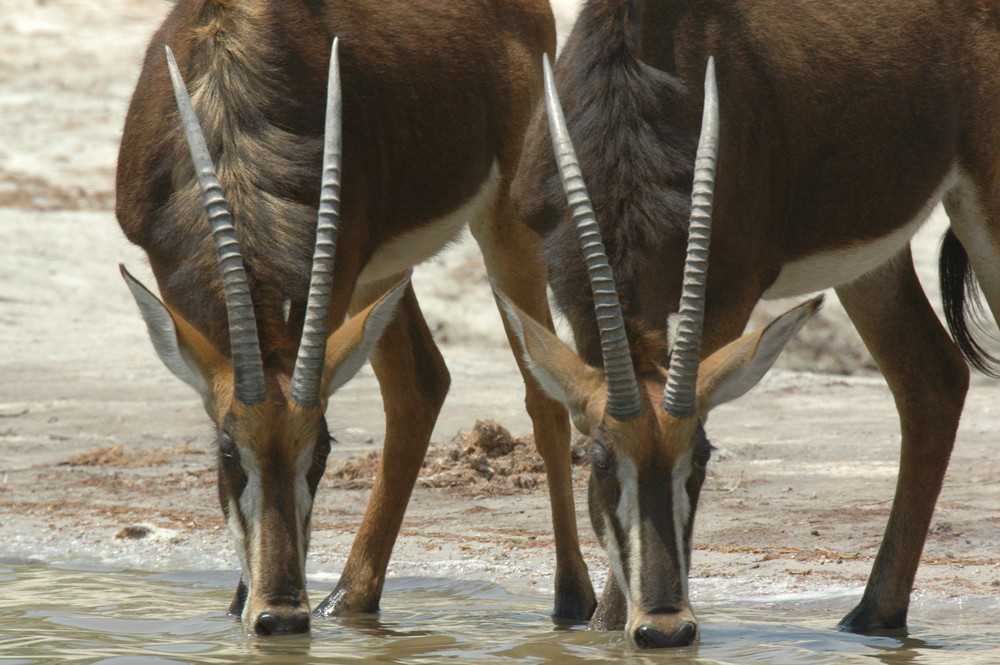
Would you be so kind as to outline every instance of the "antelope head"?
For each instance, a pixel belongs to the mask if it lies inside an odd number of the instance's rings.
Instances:
[[[601,341],[604,370],[588,366],[568,346],[497,292],[498,301],[518,339],[532,374],[547,393],[567,406],[577,429],[591,438],[590,517],[627,603],[626,634],[630,642],[641,648],[689,645],[697,636],[697,623],[689,602],[687,585],[694,515],[711,450],[703,426],[710,409],[745,394],[770,368],[784,346],[821,304],[819,298],[793,309],[763,329],[739,338],[701,361],[700,354],[719,119],[714,64],[710,58],[706,78],[703,122],[696,163],[687,256],[677,335],[669,366],[637,377],[611,269],[562,114],[548,60],[544,63],[546,99],[552,142],[590,278]]]
[[[228,318],[231,353],[228,358],[173,308],[161,301],[122,268],[123,275],[141,311],[157,354],[172,373],[197,391],[217,429],[218,479],[219,498],[242,566],[242,579],[231,611],[240,613],[246,632],[260,635],[308,631],[309,611],[305,582],[305,560],[309,539],[312,503],[324,469],[331,442],[324,415],[329,396],[363,366],[404,292],[408,278],[334,332],[328,331],[334,257],[339,216],[341,128],[337,43],[335,39],[331,57],[321,199],[309,293],[303,331],[293,369],[264,366],[247,278],[231,217],[194,110],[174,58],[167,48],[168,66],[180,114],[207,211],[220,268]]]

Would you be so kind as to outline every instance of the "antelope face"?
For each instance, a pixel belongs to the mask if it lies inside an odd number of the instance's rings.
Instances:
[[[631,642],[642,648],[688,645],[697,635],[697,624],[688,599],[688,579],[694,516],[711,449],[701,424],[695,419],[679,421],[650,406],[644,417],[625,423],[606,418],[591,430],[589,506],[593,527],[608,556],[614,575],[625,597],[628,609],[625,630]]]
[[[309,541],[312,507],[318,484],[324,472],[331,441],[324,417],[316,410],[303,410],[279,401],[270,401],[253,408],[236,402],[217,428],[217,451],[219,500],[242,568],[241,588],[230,612],[239,613],[247,633],[259,635],[306,632],[309,628],[309,606],[306,593],[305,564]]]
[[[231,611],[240,614],[247,633],[261,635],[304,632],[309,629],[309,608],[305,587],[305,561],[309,540],[311,512],[316,489],[323,474],[331,440],[324,417],[328,396],[352,377],[363,365],[392,316],[396,304],[408,287],[407,278],[324,340],[317,375],[316,393],[296,391],[294,375],[266,371],[248,386],[240,380],[235,363],[215,349],[208,340],[175,311],[152,294],[122,268],[122,272],[146,322],[153,345],[161,359],[174,374],[197,390],[217,428],[218,477],[219,499],[244,573]],[[303,405],[314,400],[315,406]]]
[[[691,416],[675,417],[661,399],[670,373],[661,369],[659,376],[637,379],[636,414],[626,418],[613,415],[608,374],[585,363],[553,334],[498,293],[498,300],[521,346],[530,371],[549,396],[567,405],[576,428],[592,438],[590,454],[592,469],[589,487],[589,508],[594,529],[608,555],[610,566],[627,602],[626,634],[631,643],[641,648],[689,645],[697,636],[697,623],[688,599],[688,584],[694,516],[711,449],[702,424],[713,407],[741,396],[764,376],[786,343],[816,311],[822,300],[816,299],[792,309],[765,328],[737,339],[699,364],[694,398],[695,410]]]

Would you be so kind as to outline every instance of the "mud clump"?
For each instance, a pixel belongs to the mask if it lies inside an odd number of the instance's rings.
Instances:
[[[444,449],[435,449],[425,460],[418,483],[428,487],[452,487],[480,483],[489,484],[510,489],[533,489],[541,482],[545,470],[543,461],[530,437],[514,438],[510,432],[494,420],[477,421],[471,432],[458,434]]]
[[[60,466],[98,466],[128,468],[139,468],[168,465],[171,461],[171,457],[178,455],[185,455],[204,454],[204,451],[186,443],[164,449],[134,452],[125,452],[123,444],[116,444],[91,450],[59,463]]]
[[[349,459],[329,465],[327,472],[324,478],[324,482],[337,488],[348,489],[368,489],[372,487],[381,457],[380,452],[371,452],[361,459]]]
[[[167,542],[171,544],[179,544],[181,540],[176,530],[156,526],[150,523],[137,523],[126,526],[114,534],[114,538],[118,540],[139,540],[160,541]]]
[[[532,436],[516,437],[494,420],[477,421],[471,432],[460,432],[447,444],[430,446],[418,476],[417,484],[424,487],[474,490],[478,493],[507,494],[531,490],[545,483],[544,462],[536,450]],[[381,458],[380,452],[373,452],[359,460],[346,460],[330,468],[328,477],[335,488],[366,489],[372,486]],[[582,438],[571,444],[571,458],[575,467],[584,466],[586,458]]]
[[[154,532],[148,525],[128,525],[114,534],[115,539],[124,540],[137,540],[149,537]]]

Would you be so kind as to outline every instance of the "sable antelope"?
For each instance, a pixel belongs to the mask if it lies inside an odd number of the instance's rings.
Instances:
[[[540,56],[555,46],[553,18],[544,0],[328,2],[245,0],[185,0],[177,4],[153,40],[127,117],[118,168],[118,219],[128,238],[146,250],[163,302],[126,274],[159,356],[171,371],[198,391],[218,433],[219,497],[244,571],[230,609],[250,633],[304,632],[310,626],[304,574],[313,502],[331,444],[325,416],[330,394],[351,377],[370,354],[385,404],[387,437],[372,496],[339,583],[314,612],[324,615],[377,611],[390,554],[431,432],[449,385],[449,375],[404,275],[453,239],[467,221],[483,252],[489,273],[532,316],[549,323],[540,237],[519,221],[507,194],[527,124],[541,89]],[[576,620],[588,618],[597,604],[578,544],[571,486],[568,419],[564,408],[526,379],[526,404],[549,480],[556,543],[556,615]],[[169,74],[162,55],[166,45],[178,56]]]
[[[557,84],[621,301],[635,370],[602,360],[604,317],[586,287],[587,276],[541,112],[533,120],[512,194],[527,223],[544,234],[554,298],[571,323],[582,363],[541,332],[528,349],[551,394],[567,403],[578,426],[594,438],[590,515],[610,556],[613,569],[591,626],[625,627],[639,646],[685,644],[696,638],[687,592],[691,523],[709,450],[702,428],[705,411],[715,403],[713,372],[749,343],[741,336],[755,302],[833,287],[882,371],[896,400],[903,434],[899,478],[888,525],[862,600],[838,625],[850,631],[905,627],[910,591],[953,443],[968,384],[966,358],[985,369],[991,361],[968,332],[966,313],[970,263],[993,313],[1000,315],[1000,231],[994,222],[997,206],[996,133],[992,116],[1000,91],[996,67],[998,11],[971,1],[810,2],[642,0],[591,0],[583,10],[557,64]],[[688,212],[702,204],[690,198],[694,146],[704,89],[701,76],[711,55],[718,67],[720,128],[718,175],[713,205],[712,256],[707,278],[699,376],[694,406],[675,411],[652,396],[675,380],[675,365],[695,366],[688,353],[654,346],[667,317],[679,307]],[[935,316],[914,273],[908,241],[941,199],[953,223],[942,251],[942,291],[956,345]]]
[[[554,149],[591,288],[599,333],[603,372],[587,364],[548,330],[507,300],[497,287],[497,296],[527,356],[529,367],[545,391],[568,406],[578,430],[591,436],[590,508],[594,528],[610,559],[613,573],[629,591],[627,632],[632,642],[642,647],[684,645],[693,641],[698,628],[686,596],[694,513],[711,449],[701,423],[712,408],[743,395],[766,374],[786,344],[822,304],[819,298],[791,310],[761,330],[730,343],[700,363],[719,119],[712,60],[708,67],[704,118],[691,201],[691,216],[676,342],[665,370],[649,352],[633,357],[613,274],[559,104],[547,60],[545,61],[546,99]],[[661,507],[672,504],[683,510],[665,511]],[[647,339],[651,350],[663,345]]]

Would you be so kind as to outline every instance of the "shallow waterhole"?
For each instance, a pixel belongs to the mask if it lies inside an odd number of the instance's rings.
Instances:
[[[626,663],[769,664],[860,663],[962,665],[1000,662],[1000,628],[997,624],[997,599],[918,602],[912,611],[909,637],[849,635],[831,629],[836,620],[851,605],[851,598],[759,599],[753,601],[694,599],[702,630],[700,642],[685,649],[637,653],[626,648],[620,633],[593,632],[556,626],[549,617],[550,597],[518,594],[488,582],[422,577],[391,577],[386,585],[382,615],[347,619],[315,619],[311,635],[249,640],[236,621],[225,614],[237,576],[231,571],[142,572],[99,567],[10,562],[0,566],[0,662],[4,665],[50,663],[154,664],[179,663],[492,663]],[[315,603],[332,587],[326,580],[311,584],[310,595]]]

